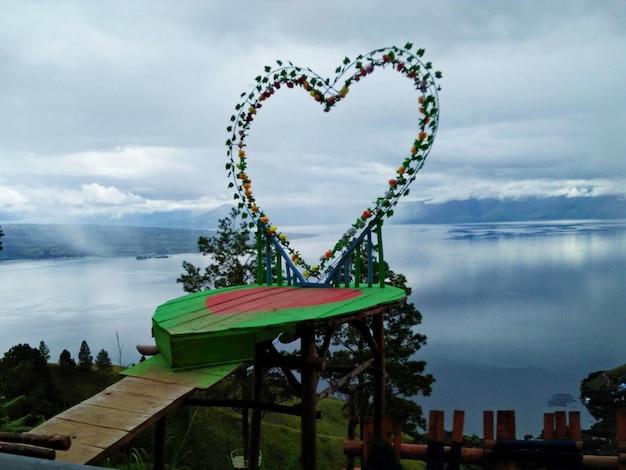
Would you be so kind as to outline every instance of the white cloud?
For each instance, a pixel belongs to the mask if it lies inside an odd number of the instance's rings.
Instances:
[[[232,2],[211,1],[183,4],[163,0],[127,2],[1,2],[0,43],[11,47],[0,47],[0,179],[0,213],[28,213],[31,218],[98,213],[116,214],[181,207],[202,209],[233,200],[225,173],[227,124],[242,91],[247,91],[263,68],[281,58],[330,76],[344,57],[410,41],[426,49],[426,58],[442,71],[441,126],[433,150],[411,193],[421,200],[532,194],[623,194],[626,166],[622,134],[626,123],[625,59],[626,33],[622,25],[626,7],[622,2],[584,2],[507,1],[482,3],[479,9],[472,1],[370,1],[365,9],[362,2],[247,2],[244,8]],[[249,136],[251,173],[255,175],[254,189],[268,205],[287,201],[291,204],[364,203],[377,196],[414,137],[415,107],[411,87],[398,76],[379,71],[350,91],[349,99],[331,113],[322,113],[302,93],[278,94],[263,107]]]

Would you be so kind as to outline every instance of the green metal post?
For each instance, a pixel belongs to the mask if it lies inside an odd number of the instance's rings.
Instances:
[[[383,223],[382,219],[378,219],[376,228],[377,232],[378,253],[379,263],[379,285],[382,289],[385,285],[385,279],[386,275],[385,268],[383,252],[382,229],[382,225]]]

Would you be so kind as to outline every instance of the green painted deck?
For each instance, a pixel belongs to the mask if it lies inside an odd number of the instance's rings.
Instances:
[[[167,302],[157,308],[153,318],[153,329],[159,354],[124,371],[125,378],[94,396],[54,417],[31,431],[36,434],[69,435],[72,439],[71,449],[57,452],[57,460],[74,463],[93,464],[118,450],[147,428],[183,402],[194,390],[209,388],[235,371],[243,361],[253,361],[257,342],[275,339],[282,333],[295,333],[297,324],[336,319],[338,325],[354,314],[368,316],[379,313],[380,309],[398,305],[407,297],[402,289],[386,286],[350,288],[288,287],[249,285],[190,294]]]
[[[157,308],[153,318],[153,332],[157,346],[164,359],[172,369],[177,370],[253,360],[256,343],[274,339],[284,333],[295,333],[296,324],[349,315],[400,302],[406,298],[404,290],[392,286],[347,288],[317,287],[296,287],[247,285],[189,294],[169,301]]]

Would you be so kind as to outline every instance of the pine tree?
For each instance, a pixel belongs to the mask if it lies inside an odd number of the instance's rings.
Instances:
[[[256,272],[256,246],[250,230],[247,223],[240,219],[241,214],[238,209],[232,208],[228,218],[219,219],[216,236],[212,237],[201,236],[198,241],[199,251],[206,256],[210,256],[212,261],[202,272],[201,268],[195,266],[187,261],[183,261],[183,267],[187,273],[178,277],[177,282],[182,283],[185,292],[196,292],[209,289],[248,284],[253,280]]]
[[[46,361],[47,363],[50,359],[50,350],[46,343],[42,340],[39,344],[39,350],[42,356]]]
[[[90,350],[85,340],[83,340],[81,344],[80,349],[78,355],[78,365],[81,370],[90,371],[92,367],[93,363],[93,358],[91,354]]]
[[[425,374],[426,362],[413,358],[421,347],[426,344],[426,336],[415,331],[416,327],[421,324],[422,316],[413,303],[407,302],[385,315],[386,399],[386,413],[400,420],[403,425],[403,431],[409,435],[417,436],[417,428],[425,428],[426,424],[422,409],[412,398],[420,394],[427,396],[432,392],[432,383],[436,380],[432,374]],[[332,341],[333,345],[329,354],[328,362],[336,365],[352,367],[367,360],[372,356],[367,343],[359,331],[349,324],[344,324],[336,332]],[[374,390],[370,375],[363,374],[359,376],[356,399],[360,422],[372,414],[372,398]],[[393,272],[385,261],[385,283],[405,290],[408,299],[412,293],[404,275]],[[350,384],[346,384],[338,392],[346,398],[350,395]],[[374,283],[378,283],[378,260],[374,259]],[[332,382],[340,376],[326,373],[325,378]]]
[[[0,376],[3,382],[2,393],[8,401],[21,396],[25,396],[13,410],[16,418],[29,414],[34,417],[38,415],[48,417],[54,414],[57,410],[60,402],[58,392],[54,384],[48,365],[37,348],[33,348],[26,344],[18,344],[5,353],[0,362]]]
[[[65,348],[61,353],[59,357],[59,366],[62,373],[66,373],[72,369],[76,366],[75,360],[71,357],[71,353]]]
[[[97,368],[102,374],[106,374],[112,372],[112,362],[107,351],[103,349],[99,351],[96,357],[95,364]]]

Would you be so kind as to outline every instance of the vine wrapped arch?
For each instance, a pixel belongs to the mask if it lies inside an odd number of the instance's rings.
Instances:
[[[413,50],[413,44],[407,43],[403,48],[392,46],[374,50],[353,60],[346,56],[336,69],[334,78],[324,78],[309,68],[299,67],[290,62],[276,61],[276,69],[266,65],[263,74],[256,77],[252,91],[242,93],[227,130],[230,135],[226,142],[228,160],[226,167],[230,180],[229,187],[235,189],[234,197],[240,209],[245,211],[243,216],[250,219],[249,228],[258,226],[284,250],[294,266],[307,278],[319,278],[328,273],[336,262],[343,257],[365,231],[370,230],[383,219],[392,216],[399,199],[409,194],[409,185],[415,180],[417,172],[422,168],[434,142],[439,122],[438,80],[442,75],[440,71],[434,71],[431,62],[423,62],[424,49]],[[337,241],[314,264],[305,261],[298,250],[293,247],[286,234],[275,225],[269,214],[264,211],[253,191],[252,178],[248,173],[248,161],[254,154],[248,150],[246,140],[256,114],[260,112],[264,102],[279,91],[287,89],[298,89],[309,94],[321,107],[322,111],[329,112],[348,97],[350,89],[373,73],[377,69],[387,69],[403,75],[412,82],[417,93],[416,111],[419,117],[413,142],[407,143],[407,152],[399,157],[397,171],[390,175],[383,193],[364,207],[362,212]]]

